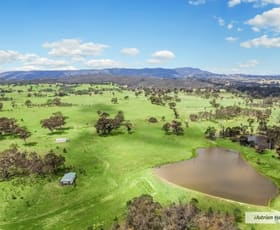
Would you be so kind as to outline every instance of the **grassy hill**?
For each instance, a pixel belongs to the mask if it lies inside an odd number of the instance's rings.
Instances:
[[[98,89],[112,89],[112,91],[105,91],[101,94],[83,95],[70,94],[60,98],[63,103],[72,103],[72,106],[59,107],[55,106],[49,107],[36,106],[54,98],[54,92],[44,92],[42,97],[27,97],[29,85],[9,87],[14,91],[4,96],[14,98],[15,107],[11,107],[11,101],[5,101],[0,117],[16,118],[19,124],[26,126],[33,133],[25,145],[23,140],[10,137],[3,137],[0,141],[0,151],[4,150],[15,144],[22,150],[35,151],[42,155],[51,149],[66,157],[66,166],[72,166],[78,175],[76,187],[59,186],[60,175],[41,177],[32,176],[0,182],[0,229],[86,229],[91,226],[95,229],[102,227],[106,229],[110,227],[115,217],[121,220],[125,214],[127,201],[144,193],[153,195],[154,199],[164,204],[175,202],[187,202],[193,197],[198,199],[200,208],[206,208],[210,206],[215,210],[227,211],[231,213],[234,208],[238,208],[243,211],[280,209],[280,201],[279,197],[272,202],[270,207],[262,207],[214,198],[201,193],[182,188],[169,184],[154,176],[151,169],[156,166],[193,157],[197,147],[220,146],[240,151],[248,161],[262,173],[271,177],[280,186],[280,161],[271,157],[274,153],[270,151],[261,156],[257,155],[253,149],[240,146],[227,140],[221,140],[211,141],[204,138],[204,132],[209,125],[219,128],[220,124],[208,121],[200,122],[189,122],[189,128],[185,128],[185,136],[165,135],[161,128],[164,123],[161,119],[163,115],[167,121],[173,120],[173,112],[166,106],[153,105],[143,94],[135,96],[134,92],[127,90],[117,90],[118,86],[108,85],[88,85],[84,84],[76,86],[75,90],[82,90],[91,87]],[[129,134],[123,127],[108,137],[101,137],[96,134],[94,124],[98,118],[97,111],[105,111],[113,117],[119,110],[123,111],[126,120],[130,120],[133,124],[133,133]],[[213,109],[208,100],[194,95],[179,93],[180,102],[176,102],[181,121],[188,121],[189,114],[205,110],[209,111]],[[49,130],[40,127],[40,121],[58,110],[68,117],[65,130],[51,134]],[[243,99],[228,93],[222,92],[223,99],[218,102],[224,106],[238,104],[245,106]],[[32,93],[48,88],[57,91],[60,85],[39,84],[32,86]],[[55,143],[55,139],[60,137],[67,137],[70,141],[66,143]],[[240,124],[240,119],[232,119],[224,122],[229,125]],[[149,123],[147,119],[152,116],[160,121],[154,124]],[[24,104],[27,99],[31,100],[34,105],[28,109]],[[111,97],[118,97],[118,104],[111,104]],[[265,229],[278,229],[272,224]],[[242,229],[251,228],[241,224]],[[260,158],[263,164],[256,164]],[[9,89],[6,84],[1,89]],[[257,230],[264,226],[254,226]],[[126,95],[130,99],[123,99]]]

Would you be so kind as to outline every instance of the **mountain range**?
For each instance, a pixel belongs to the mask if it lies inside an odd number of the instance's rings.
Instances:
[[[214,73],[196,68],[186,67],[181,68],[143,68],[139,69],[133,68],[113,68],[101,69],[79,70],[55,70],[47,71],[49,70],[26,71],[14,71],[4,72],[0,73],[0,82],[27,81],[41,81],[52,80],[61,81],[59,80],[68,81],[74,79],[78,80],[79,78],[83,79],[92,80],[106,76],[106,77],[111,79],[115,77],[130,78],[141,78],[174,79],[197,78],[203,79],[206,78],[227,78],[225,79],[233,78],[235,79],[239,78],[248,79],[257,78],[261,78],[280,79],[280,75],[254,75],[236,74],[230,75],[220,74]]]
[[[35,71],[12,71],[0,73],[0,81],[12,81],[33,80],[56,79],[64,79],[68,78],[82,76],[80,77],[101,75],[123,77],[143,77],[166,78],[173,78],[200,77],[206,77],[217,76],[217,74],[195,68],[186,67],[184,68],[176,68],[172,69],[162,68],[144,68],[140,69],[126,68],[117,68],[103,69],[81,70],[67,70],[47,71],[43,70]]]

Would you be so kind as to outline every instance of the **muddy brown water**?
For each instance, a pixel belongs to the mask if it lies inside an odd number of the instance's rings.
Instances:
[[[172,183],[188,188],[212,195],[241,202],[259,205],[268,205],[269,201],[277,195],[278,189],[274,183],[268,178],[260,174],[251,166],[245,161],[239,153],[233,151],[220,148],[201,148],[197,150],[198,155],[192,159],[165,165],[154,169],[154,172],[159,176]]]

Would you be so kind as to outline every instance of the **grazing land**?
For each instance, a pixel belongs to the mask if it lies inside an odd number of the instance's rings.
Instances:
[[[60,170],[53,174],[16,176],[0,181],[0,229],[110,229],[116,217],[120,222],[125,219],[127,201],[143,194],[149,194],[157,201],[166,206],[174,203],[187,203],[193,198],[197,199],[199,208],[206,209],[210,207],[215,211],[232,213],[237,208],[243,213],[247,211],[263,211],[280,210],[280,199],[279,195],[266,207],[236,202],[210,196],[165,182],[153,174],[152,168],[168,163],[194,158],[197,148],[217,146],[238,151],[260,173],[272,179],[278,188],[280,187],[280,161],[274,149],[265,149],[260,155],[254,148],[241,145],[226,138],[220,138],[218,132],[224,127],[247,126],[249,116],[244,113],[224,119],[190,119],[190,115],[198,114],[202,112],[214,113],[217,108],[235,106],[246,109],[256,108],[261,111],[271,108],[271,114],[266,121],[268,126],[279,125],[280,108],[277,100],[265,104],[263,99],[252,99],[248,102],[248,96],[223,90],[217,92],[173,90],[164,93],[170,97],[168,102],[160,103],[150,98],[158,94],[140,89],[130,89],[111,84],[56,84],[1,85],[2,103],[3,107],[0,112],[0,117],[15,118],[18,125],[27,129],[32,134],[26,140],[12,135],[1,135],[0,144],[0,152],[16,146],[20,151],[33,152],[43,155],[51,150],[65,158],[65,170],[77,172],[76,186],[62,186],[58,183],[64,172]],[[96,131],[95,125],[101,113],[108,113],[112,118],[121,110],[125,120],[132,124],[131,131],[122,125],[108,135],[99,135]],[[52,130],[41,126],[41,121],[50,117],[58,111],[66,117],[65,126]],[[184,135],[175,135],[167,133],[162,129],[165,123],[174,120],[174,115],[182,124]],[[245,225],[244,220],[237,223],[241,229],[263,229],[260,225]],[[217,133],[207,139],[204,132],[210,127],[214,127]],[[256,132],[259,125],[254,116],[255,122],[250,125],[252,132]],[[67,138],[68,142],[56,143],[56,138]],[[277,229],[277,225],[267,225],[265,229]],[[151,117],[156,118],[156,122],[151,122]]]

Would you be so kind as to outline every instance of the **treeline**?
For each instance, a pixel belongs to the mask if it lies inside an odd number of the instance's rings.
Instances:
[[[53,106],[62,107],[73,106],[73,104],[71,103],[62,102],[61,99],[56,97],[57,98],[49,99],[45,102],[47,103],[39,104],[33,104],[31,100],[29,99],[26,100],[24,104],[25,104],[25,106],[30,108],[31,107],[55,107]]]
[[[241,220],[241,211],[236,208],[232,214],[227,213],[215,212],[210,206],[207,211],[201,211],[198,207],[198,202],[196,199],[192,199],[188,204],[173,204],[163,208],[160,203],[153,201],[153,198],[149,195],[143,195],[133,199],[127,203],[127,214],[124,223],[115,222],[111,230],[163,230],[161,229],[170,230],[201,229],[211,229],[220,230],[224,229],[231,230],[238,230],[237,222]]]
[[[51,151],[44,155],[45,156],[40,156],[38,153],[34,152],[29,153],[20,151],[16,148],[12,148],[4,151],[0,154],[0,180],[6,180],[16,176],[30,175],[32,174],[43,175],[57,173],[64,166],[65,158],[61,155],[57,155]]]
[[[15,119],[11,118],[4,117],[0,117],[0,137],[4,135],[13,136],[18,137],[22,139],[26,142],[26,139],[31,136],[31,132],[28,131],[26,127],[22,126],[20,126],[17,124]]]
[[[280,97],[280,94],[279,85],[275,86],[269,84],[263,85],[257,85],[251,86],[245,84],[243,85],[242,85],[232,86],[241,92],[244,93],[254,98],[258,98],[259,99],[267,97]]]
[[[244,108],[235,105],[233,106],[226,106],[224,107],[222,106],[218,108],[213,112],[214,111],[205,111],[199,112],[195,114],[190,114],[189,119],[192,121],[215,120],[224,119],[232,119],[239,116],[244,116],[253,117],[257,119],[258,120],[264,119],[268,119],[270,117],[271,113],[271,109],[260,110]]]

